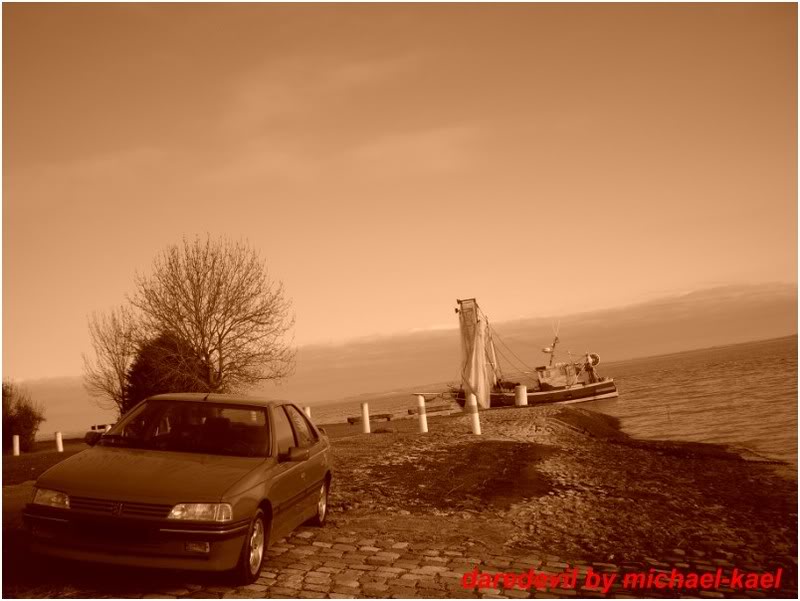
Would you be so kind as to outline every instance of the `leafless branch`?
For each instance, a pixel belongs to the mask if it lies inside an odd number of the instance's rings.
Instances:
[[[192,356],[174,362],[172,369],[200,358],[209,367],[205,386],[211,391],[234,391],[250,387],[264,380],[280,380],[293,372],[295,352],[286,337],[294,324],[290,301],[286,297],[282,284],[271,280],[258,253],[244,243],[207,237],[190,240],[184,239],[182,244],[170,246],[155,259],[151,275],[136,277],[136,292],[131,302],[142,314],[146,329],[159,332],[170,332],[185,342],[185,347]]]
[[[89,330],[94,356],[83,355],[84,367],[84,387],[100,407],[120,411],[124,405],[125,397],[125,384],[127,371],[136,354],[137,344],[140,334],[138,324],[132,311],[126,307],[121,307],[106,314],[93,313],[89,320]]]

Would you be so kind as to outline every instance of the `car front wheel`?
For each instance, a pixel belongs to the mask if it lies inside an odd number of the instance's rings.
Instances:
[[[253,518],[242,548],[239,562],[235,570],[235,578],[238,583],[248,584],[254,582],[260,575],[266,553],[268,534],[268,524],[262,511],[258,510]]]

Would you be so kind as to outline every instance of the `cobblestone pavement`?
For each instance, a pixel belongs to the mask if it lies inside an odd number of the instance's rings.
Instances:
[[[3,596],[77,598],[605,598],[677,597],[724,598],[796,598],[796,498],[785,483],[768,477],[763,469],[714,457],[669,454],[664,446],[606,443],[587,421],[564,422],[572,413],[547,418],[555,409],[532,412],[522,421],[511,410],[484,416],[484,436],[478,439],[469,435],[464,417],[423,436],[412,434],[355,436],[334,441],[337,485],[331,491],[331,514],[325,528],[302,528],[270,547],[261,577],[252,585],[235,587],[222,575],[137,570],[55,563],[46,567],[24,554],[20,533],[6,509],[10,496],[4,487]],[[745,590],[717,587],[708,590],[626,589],[622,581],[625,574],[715,573],[720,568],[727,577],[735,569],[767,573],[783,568],[781,589]],[[554,576],[578,569],[577,585],[525,589],[502,586],[463,588],[462,577],[477,568],[482,574],[541,572]],[[616,578],[606,592],[584,587],[588,570]],[[521,455],[513,444],[534,443]],[[614,558],[636,558],[634,563]]]
[[[388,539],[367,539],[332,529],[303,528],[276,544],[269,550],[265,566],[258,581],[248,586],[233,587],[216,584],[183,584],[161,588],[154,592],[115,591],[114,595],[145,598],[480,598],[544,598],[595,597],[599,598],[676,597],[675,591],[655,590],[624,590],[620,575],[606,594],[583,586],[588,570],[604,574],[657,571],[668,573],[674,568],[684,572],[714,572],[721,567],[728,576],[733,567],[730,557],[706,557],[700,552],[686,552],[676,549],[672,557],[663,562],[654,559],[639,563],[614,564],[572,561],[546,554],[509,555],[505,556],[483,554],[475,543],[468,542],[451,546],[428,543],[417,543]],[[531,569],[553,575],[562,574],[566,568],[578,568],[577,588],[560,587],[524,590],[517,588],[477,588],[465,589],[462,584],[463,575],[477,568],[482,572],[527,572]],[[740,591],[725,588],[695,592],[701,598],[745,597],[750,598],[783,597],[796,599],[796,588],[785,587],[780,590]],[[740,569],[760,570],[754,566],[736,566]]]

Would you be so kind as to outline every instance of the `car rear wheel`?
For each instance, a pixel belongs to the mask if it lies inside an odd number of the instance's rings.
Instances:
[[[247,584],[254,582],[259,577],[266,554],[268,535],[268,524],[262,511],[258,509],[251,523],[241,551],[239,562],[234,575],[237,582]]]
[[[317,513],[310,521],[311,524],[317,526],[323,526],[327,517],[328,507],[328,490],[329,488],[327,479],[321,485],[318,493],[317,508]]]

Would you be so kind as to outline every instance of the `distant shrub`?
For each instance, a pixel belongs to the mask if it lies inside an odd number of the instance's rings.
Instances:
[[[12,448],[13,435],[18,435],[20,439],[20,449],[25,452],[32,448],[36,434],[41,424],[45,420],[43,408],[32,400],[27,392],[16,384],[5,379],[2,384],[2,438],[3,450],[7,450]]]

